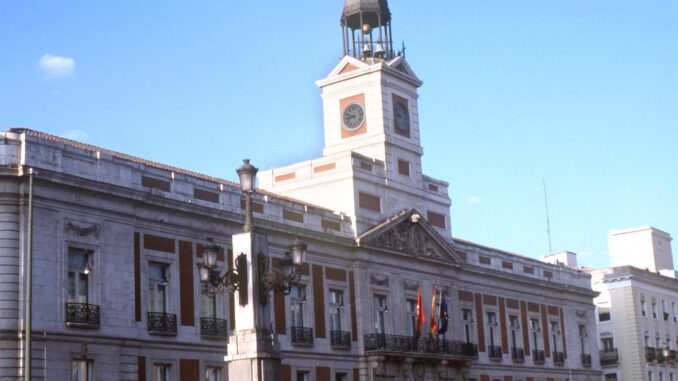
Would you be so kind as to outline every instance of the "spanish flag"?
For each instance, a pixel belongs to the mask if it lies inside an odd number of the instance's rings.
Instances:
[[[420,287],[418,290],[418,296],[416,310],[416,337],[420,337],[422,332],[422,328],[424,324],[425,320],[425,315],[424,308],[422,300],[421,291]]]
[[[436,302],[438,291],[434,286],[432,300],[431,314],[430,323],[429,334],[432,335],[436,335],[438,331],[438,324],[436,310]]]

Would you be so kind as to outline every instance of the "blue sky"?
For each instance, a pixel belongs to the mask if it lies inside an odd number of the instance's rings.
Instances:
[[[419,102],[425,173],[451,182],[453,235],[536,258],[548,252],[542,180],[547,181],[553,249],[578,251],[580,264],[597,267],[607,265],[607,233],[610,229],[653,225],[678,237],[678,149],[678,1],[592,1],[588,0],[512,1],[391,0],[394,39],[407,43],[407,59],[423,82]],[[246,156],[262,169],[322,156],[321,93],[313,82],[327,75],[341,57],[340,15],[342,0],[149,2],[29,1],[8,0],[0,8],[0,128],[27,127],[235,181],[235,169]]]

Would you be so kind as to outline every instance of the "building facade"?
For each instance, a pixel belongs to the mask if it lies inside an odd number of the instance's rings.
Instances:
[[[670,234],[652,227],[610,231],[609,240],[611,262],[615,267],[591,271],[593,289],[601,293],[595,300],[597,308],[600,359],[605,381],[622,380],[670,381],[678,379],[678,369],[676,365],[678,345],[678,282],[673,275],[673,265]]]
[[[277,267],[293,239],[299,238],[309,245],[300,280],[287,294],[270,292],[270,337],[282,357],[278,380],[304,381],[448,380],[463,381],[592,381],[600,378],[590,275],[561,265],[547,263],[452,237],[447,183],[422,173],[416,88],[422,84],[404,57],[393,50],[390,12],[386,0],[346,0],[341,20],[345,56],[328,76],[317,83],[323,90],[325,145],[322,158],[262,172],[252,206],[257,233],[265,243],[265,258]],[[27,330],[32,337],[31,368],[35,380],[227,380],[228,337],[233,341],[238,292],[208,297],[201,292],[197,265],[210,238],[223,249],[218,260],[223,270],[232,266],[234,239],[244,220],[244,202],[239,187],[231,182],[26,129],[12,129],[1,134],[0,149],[2,234],[0,240],[0,380],[22,380]],[[431,295],[446,298],[450,325],[444,336],[428,334],[429,318],[417,337],[416,306],[419,291],[423,295],[425,316],[432,316]]]

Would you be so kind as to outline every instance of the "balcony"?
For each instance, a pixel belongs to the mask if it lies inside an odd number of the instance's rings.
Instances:
[[[366,334],[364,337],[364,348],[365,352],[388,352],[390,356],[403,357],[420,355],[429,359],[433,355],[437,355],[443,357],[456,357],[462,359],[473,359],[477,358],[477,347],[475,344],[459,341],[445,340],[441,340],[425,337],[419,337],[395,335],[377,334]]]
[[[581,362],[583,367],[591,367],[592,363],[592,359],[590,354],[581,353]]]
[[[313,332],[312,328],[298,327],[293,326],[291,329],[291,340],[292,344],[299,346],[313,346]]]
[[[94,305],[82,303],[66,303],[66,325],[71,327],[94,328],[98,328],[100,324],[100,308],[98,305]]]
[[[657,352],[655,348],[651,347],[645,347],[645,357],[648,362],[654,361],[657,360]]]
[[[176,315],[167,313],[152,312],[148,312],[148,329],[149,333],[159,335],[176,335],[177,329],[176,319]]]
[[[600,361],[601,366],[614,365],[618,363],[619,358],[618,353],[616,348],[612,348],[612,349],[605,350],[601,350],[599,353]]]
[[[524,352],[523,348],[511,348],[511,357],[513,362],[520,363],[524,362]]]
[[[502,359],[502,349],[500,346],[490,345],[486,348],[488,349],[487,351],[489,359],[495,361],[501,361]]]
[[[201,334],[204,338],[213,339],[225,339],[228,335],[227,321],[223,319],[201,317],[200,322]]]
[[[338,331],[330,331],[331,347],[335,349],[350,349],[351,343],[350,332]]]
[[[564,353],[562,352],[553,351],[553,361],[554,365],[561,366],[564,364]]]
[[[544,364],[545,360],[544,350],[533,350],[532,353],[533,363],[536,364]]]

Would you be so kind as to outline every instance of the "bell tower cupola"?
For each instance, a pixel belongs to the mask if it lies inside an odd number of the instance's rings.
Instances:
[[[386,0],[345,0],[341,20],[344,54],[360,59],[369,58],[375,58],[390,59],[394,58],[391,29],[391,14]]]

